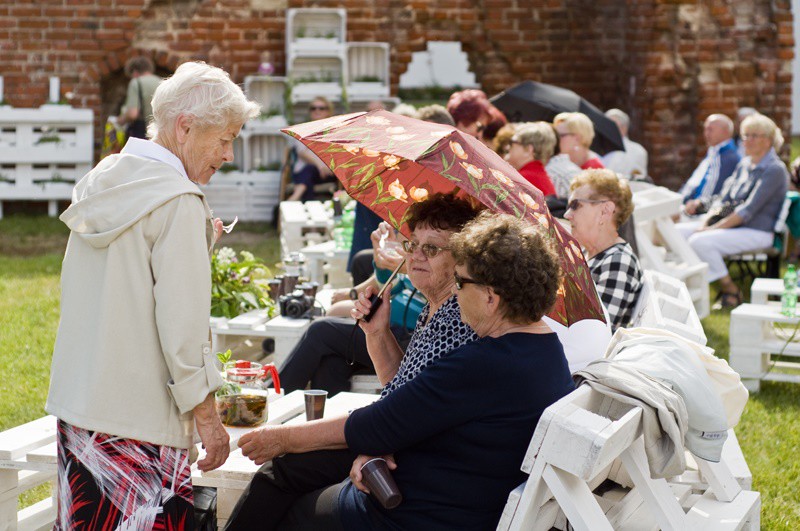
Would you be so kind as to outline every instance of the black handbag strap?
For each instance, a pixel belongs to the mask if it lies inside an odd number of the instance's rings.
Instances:
[[[138,96],[139,102],[139,110],[140,114],[139,119],[144,119],[143,95],[142,93],[141,80],[137,79]]]

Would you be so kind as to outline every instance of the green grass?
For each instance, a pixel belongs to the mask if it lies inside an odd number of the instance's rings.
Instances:
[[[10,217],[0,221],[0,363],[0,431],[42,416],[48,386],[50,358],[58,323],[59,273],[67,232],[59,222],[45,218]],[[736,432],[754,478],[754,488],[762,493],[762,524],[764,529],[800,529],[800,494],[797,488],[800,483],[800,385],[764,382],[760,393],[751,396]],[[265,224],[240,223],[221,243],[237,250],[249,250],[273,266],[280,258],[276,233]],[[721,358],[728,358],[729,312],[719,311],[702,321],[711,346]],[[27,506],[49,494],[45,487],[31,492],[22,499]]]

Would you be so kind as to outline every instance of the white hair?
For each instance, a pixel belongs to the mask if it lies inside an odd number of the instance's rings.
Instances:
[[[182,63],[172,76],[161,83],[156,90],[152,99],[153,121],[148,127],[148,135],[154,139],[160,130],[171,131],[179,116],[183,115],[189,117],[192,123],[202,128],[213,127],[225,128],[232,124],[242,124],[260,114],[260,106],[256,103],[248,100],[239,86],[232,82],[226,71],[199,61]]]
[[[620,109],[616,108],[612,108],[605,112],[605,116],[618,122],[623,128],[627,130],[630,125],[630,119],[629,115]]]
[[[417,118],[417,111],[415,107],[409,104],[404,103],[400,103],[393,108],[391,112],[397,114],[413,118]]]
[[[711,114],[706,118],[705,123],[718,122],[724,125],[729,133],[732,135],[734,131],[734,124],[730,117],[726,115],[722,114]]]
[[[745,118],[742,123],[740,129],[743,134],[752,133],[762,134],[769,138],[775,150],[779,151],[783,145],[784,139],[781,131],[772,119],[760,113],[755,113]]]

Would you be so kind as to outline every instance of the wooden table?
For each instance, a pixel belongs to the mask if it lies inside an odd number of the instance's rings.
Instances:
[[[47,482],[55,481],[57,472],[56,417],[47,416],[0,433],[0,529],[5,530],[52,528],[56,514],[56,502],[52,496],[23,510],[18,512],[18,497],[26,491]],[[192,480],[195,485],[214,487],[218,492],[217,511],[219,529],[223,528],[236,502],[252,476],[259,467],[243,456],[237,445],[241,436],[261,426],[252,428],[225,427],[230,436],[232,452],[226,463],[217,469],[204,473],[192,466]],[[277,395],[271,390],[269,395],[268,425],[305,423],[304,399],[302,391],[295,391],[285,396]],[[326,401],[325,417],[330,418],[370,404],[380,397],[374,394],[340,393]]]
[[[326,273],[327,275],[327,284],[334,288],[352,287],[352,278],[347,270],[350,248],[344,249],[337,248],[333,240],[304,247],[300,252],[306,257],[310,280],[317,282],[321,285],[326,284]]]

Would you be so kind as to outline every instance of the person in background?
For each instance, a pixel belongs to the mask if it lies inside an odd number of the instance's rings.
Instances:
[[[490,111],[490,104],[484,92],[480,90],[472,89],[468,89],[453,93],[450,97],[447,104],[447,110],[453,118],[457,129],[476,138],[480,139],[485,127],[492,119]]]
[[[368,113],[369,111],[380,110],[386,110],[386,107],[384,102],[380,100],[371,100],[367,105],[366,111],[367,109]]]
[[[562,274],[554,251],[537,227],[508,215],[485,212],[449,240],[456,266],[451,274],[463,321],[474,327],[480,339],[450,352],[382,400],[354,411],[327,434],[326,444],[336,444],[343,440],[354,453],[360,454],[350,468],[350,479],[306,494],[293,504],[281,526],[290,529],[398,529],[417,530],[440,529],[496,529],[510,492],[527,478],[519,468],[543,410],[575,389],[558,336],[541,320],[554,303]],[[373,456],[385,456],[403,498],[399,506],[387,511],[366,491],[359,468]],[[257,437],[244,436],[240,441],[243,454],[259,464],[278,451],[292,451],[307,444],[308,434],[318,429],[312,422],[297,426],[269,428],[283,435],[284,447],[265,447]],[[355,310],[354,317],[359,317],[370,308],[366,299]],[[271,507],[270,500],[263,500],[263,507]]]
[[[737,110],[736,121],[736,134],[734,135],[734,139],[739,157],[742,158],[746,156],[743,142],[741,138],[741,125],[744,119],[750,116],[758,113],[758,111],[751,107],[742,107]]]
[[[334,179],[333,174],[325,163],[299,140],[291,138],[291,148],[295,150],[296,158],[292,168],[292,179],[294,186],[292,193],[286,200],[293,201],[306,201],[315,199],[314,185]],[[310,102],[309,107],[310,120],[314,121],[331,117],[334,113],[333,103],[323,97],[318,97]]]
[[[154,94],[162,79],[154,74],[154,65],[148,57],[142,56],[130,58],[125,66],[125,74],[131,78],[128,85],[126,99],[120,114],[117,118],[117,124],[124,127],[129,138],[146,138],[147,126],[153,119],[152,100]]]
[[[555,134],[551,125],[545,122],[536,122],[519,124],[511,140],[511,145],[505,159],[528,181],[541,191],[544,196],[555,195],[555,189],[545,169],[545,165],[552,155],[557,142]]]
[[[704,126],[704,137],[708,147],[706,156],[701,162],[681,189],[680,193],[683,198],[685,213],[690,216],[705,213],[713,198],[720,193],[726,181],[730,177],[740,160],[733,137],[734,125],[730,118],[721,114],[712,114],[705,119]]]
[[[58,510],[55,529],[64,530],[90,527],[98,529],[167,529],[179,521],[181,528],[194,529],[190,451],[195,445],[195,429],[207,453],[197,466],[204,472],[224,464],[229,452],[229,437],[215,409],[214,391],[223,384],[208,337],[211,294],[210,248],[223,229],[220,220],[212,220],[211,211],[199,186],[206,185],[222,164],[233,160],[233,142],[246,120],[259,116],[260,106],[248,99],[223,69],[188,61],[158,87],[152,100],[154,120],[150,125],[151,141],[131,137],[121,153],[107,157],[75,185],[72,203],[60,218],[71,230],[61,274],[61,316],[52,359],[50,389],[45,410],[58,418]]]
[[[395,114],[412,118],[416,118],[417,114],[416,108],[412,105],[404,103],[400,103],[393,108],[391,112]]]
[[[417,111],[417,118],[423,121],[445,125],[447,125],[455,127],[455,123],[452,117],[445,107],[437,104],[427,105],[429,106],[420,107]]]
[[[547,170],[555,188],[557,197],[565,198],[569,195],[571,179],[581,170],[592,169],[600,169],[604,167],[598,156],[589,149],[595,136],[593,123],[585,114],[577,112],[557,114],[553,123],[559,142],[559,155],[551,158]]]
[[[630,180],[645,180],[649,177],[647,171],[648,161],[648,153],[642,145],[631,140],[628,135],[630,123],[630,117],[620,109],[613,108],[606,111],[605,115],[617,124],[623,141],[624,151],[612,151],[601,158],[604,166]]]
[[[614,171],[593,169],[581,172],[572,180],[571,193],[565,218],[570,221],[573,237],[584,247],[587,263],[601,299],[605,305],[612,322],[613,329],[627,326],[631,319],[634,307],[642,285],[642,269],[632,247],[619,236],[618,229],[630,216],[633,211],[632,194],[626,180],[618,178]]]
[[[480,136],[480,140],[488,147],[494,150],[494,140],[499,130],[507,124],[508,122],[504,114],[498,109],[490,103],[489,106],[490,121],[485,126]]]
[[[742,304],[741,290],[731,278],[725,265],[724,256],[771,247],[774,239],[774,228],[785,199],[789,181],[788,171],[776,152],[782,146],[783,137],[773,120],[760,114],[755,114],[743,119],[741,130],[746,156],[739,163],[720,193],[712,202],[707,213],[701,220],[678,224],[677,227],[700,259],[709,265],[708,276],[709,282],[720,281],[721,306],[730,308]]]
[[[513,123],[508,123],[500,128],[500,129],[495,136],[493,146],[494,151],[504,158],[510,149],[511,145],[511,140],[515,134],[516,128],[519,124]]]

